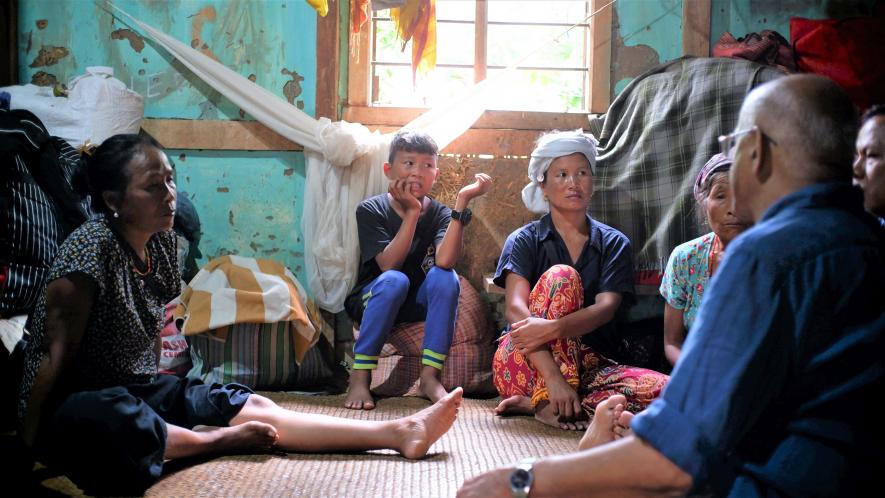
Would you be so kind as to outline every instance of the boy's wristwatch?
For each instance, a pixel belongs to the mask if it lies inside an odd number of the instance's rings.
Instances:
[[[530,458],[520,461],[511,475],[509,481],[511,491],[513,498],[528,498],[534,480],[533,465],[537,459],[533,458]]]
[[[451,210],[451,219],[460,221],[463,226],[467,226],[472,218],[472,212],[469,208],[465,208],[463,211]]]

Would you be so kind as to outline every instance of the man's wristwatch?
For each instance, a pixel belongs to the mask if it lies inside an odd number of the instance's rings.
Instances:
[[[533,465],[537,459],[533,458],[529,458],[520,461],[511,475],[509,481],[511,491],[513,498],[528,498],[534,480]]]
[[[463,211],[451,210],[451,219],[460,221],[463,226],[467,226],[472,218],[472,212],[469,208],[465,208]]]

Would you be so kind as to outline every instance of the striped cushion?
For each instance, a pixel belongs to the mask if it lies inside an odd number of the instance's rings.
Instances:
[[[226,339],[220,340],[210,333],[198,334],[189,337],[193,367],[187,376],[198,377],[207,383],[225,383],[236,382],[258,390],[273,390],[311,387],[328,379],[333,374],[316,347],[309,348],[300,368],[295,363],[292,335],[293,331],[289,321],[260,324],[237,324],[225,327]]]

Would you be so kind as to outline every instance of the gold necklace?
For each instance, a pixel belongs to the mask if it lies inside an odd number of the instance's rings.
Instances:
[[[145,251],[146,257],[146,268],[143,272],[139,270],[135,258],[137,258],[133,251],[131,258],[133,271],[140,276],[145,276],[149,274],[151,270],[151,260],[149,251]]]

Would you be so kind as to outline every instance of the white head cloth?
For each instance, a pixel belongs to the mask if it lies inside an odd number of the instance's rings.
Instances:
[[[595,175],[596,147],[598,143],[593,135],[584,133],[582,129],[562,132],[549,133],[540,137],[537,145],[532,153],[528,168],[528,175],[530,183],[526,185],[522,191],[522,199],[527,208],[534,213],[543,214],[549,211],[549,206],[540,187],[546,173],[555,158],[581,152],[589,161],[591,173]]]

